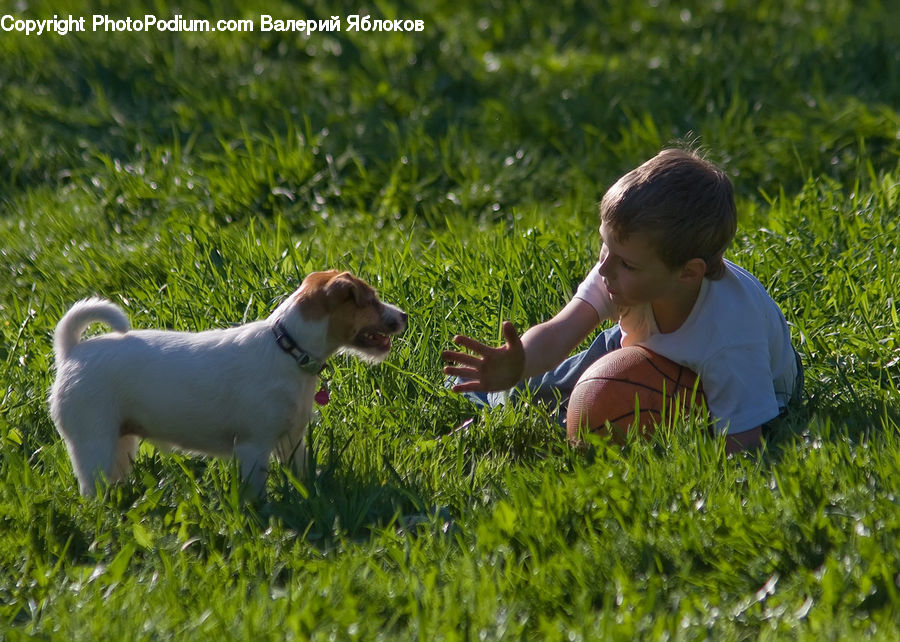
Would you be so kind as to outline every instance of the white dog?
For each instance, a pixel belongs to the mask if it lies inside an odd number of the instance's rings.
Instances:
[[[374,364],[383,360],[391,348],[391,336],[405,331],[408,316],[397,307],[381,302],[369,285],[347,272],[315,272],[266,319],[231,328],[194,333],[148,330],[131,331],[125,312],[111,302],[93,298],[76,303],[62,318],[55,329],[56,378],[50,393],[50,414],[66,445],[83,495],[92,496],[101,477],[115,483],[129,472],[140,438],[201,453],[237,457],[242,476],[251,490],[261,496],[264,490],[270,453],[302,473],[306,459],[304,437],[311,414],[319,374],[327,359],[337,352],[348,352]],[[95,320],[108,324],[115,332],[80,341],[82,332]]]

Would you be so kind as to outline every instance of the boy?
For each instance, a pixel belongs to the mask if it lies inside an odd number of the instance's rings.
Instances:
[[[566,400],[582,372],[609,350],[637,343],[699,373],[715,430],[726,434],[728,452],[759,446],[762,425],[782,413],[802,388],[802,372],[783,314],[755,277],[722,257],[736,232],[736,210],[731,182],[723,172],[692,152],[669,148],[620,178],[605,194],[600,205],[602,246],[599,259],[567,305],[551,319],[529,329],[520,338],[510,321],[503,324],[504,345],[496,349],[464,336],[454,336],[454,343],[472,352],[443,351],[442,359],[459,365],[444,367],[445,374],[459,377],[452,390],[464,393],[494,393],[524,382],[537,398]],[[607,318],[619,323],[600,335],[586,352],[560,362]],[[488,404],[495,405],[498,396],[487,395]]]

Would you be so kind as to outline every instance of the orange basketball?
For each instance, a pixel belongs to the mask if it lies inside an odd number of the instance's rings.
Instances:
[[[650,438],[656,425],[669,420],[676,405],[683,409],[689,409],[693,397],[695,405],[703,402],[702,389],[698,384],[695,398],[694,387],[698,377],[693,371],[641,346],[628,346],[609,352],[589,367],[576,383],[567,408],[567,433],[570,440],[576,440],[580,428],[586,428],[593,432],[607,435],[607,421],[610,427],[610,435],[615,442],[624,443],[627,431],[635,425],[636,398],[639,410],[638,425],[643,436]]]

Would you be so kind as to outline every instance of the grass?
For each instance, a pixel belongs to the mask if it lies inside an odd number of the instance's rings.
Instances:
[[[900,476],[897,216],[900,142],[899,28],[879,2],[740,2],[494,4],[433,2],[422,8],[384,1],[367,8],[338,3],[153,3],[153,14],[188,18],[379,16],[425,20],[420,33],[83,34],[31,36],[0,32],[0,158],[0,477],[0,637],[62,639],[326,638],[521,639],[831,639],[900,637],[900,502],[894,481]],[[686,421],[670,432],[619,448],[597,440],[586,453],[573,452],[544,410],[527,406],[482,414],[443,388],[439,354],[457,331],[494,342],[506,317],[524,329],[559,310],[589,268],[598,250],[596,201],[615,178],[675,139],[696,137],[735,179],[741,223],[730,258],[757,274],[784,310],[806,368],[807,408],[774,427],[764,453],[730,456]],[[410,313],[411,325],[386,363],[373,369],[339,358],[330,381],[332,400],[313,429],[317,470],[302,480],[276,469],[266,504],[242,505],[233,463],[143,449],[131,479],[96,500],[81,500],[66,452],[47,414],[52,329],[72,301],[96,293],[120,302],[136,326],[199,330],[262,317],[309,272],[327,267],[353,269]],[[70,2],[66,10],[38,0],[22,17],[100,13],[90,2]],[[148,10],[134,0],[103,11],[138,17]]]

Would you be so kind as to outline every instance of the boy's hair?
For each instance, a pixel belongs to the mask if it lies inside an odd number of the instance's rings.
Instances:
[[[600,205],[601,220],[609,226],[620,241],[637,232],[648,235],[664,264],[673,269],[680,267],[692,259],[701,257],[706,263],[706,277],[715,280],[725,275],[724,253],[736,233],[737,219],[732,184],[724,172],[695,153],[679,149],[666,149],[619,179],[605,194]]]

